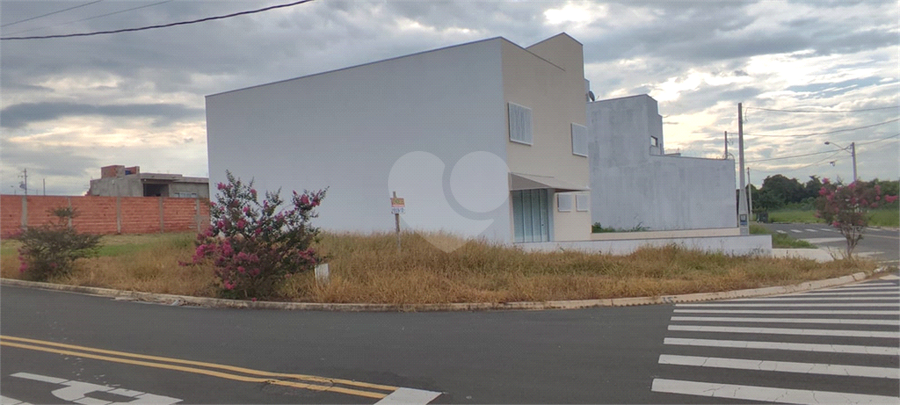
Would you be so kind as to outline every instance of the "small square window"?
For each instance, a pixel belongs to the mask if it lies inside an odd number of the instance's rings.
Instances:
[[[650,139],[650,145],[653,147],[657,147],[658,145],[658,138],[653,136],[651,136]]]
[[[581,212],[585,212],[589,211],[589,194],[576,194],[576,211]]]
[[[588,156],[588,145],[587,128],[584,126],[572,123],[571,126],[572,152],[574,155],[586,157]]]
[[[573,209],[573,199],[571,194],[557,194],[558,204],[558,212],[571,212]]]

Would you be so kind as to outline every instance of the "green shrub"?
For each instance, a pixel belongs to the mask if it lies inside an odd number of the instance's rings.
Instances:
[[[49,212],[58,218],[57,223],[38,227],[27,227],[15,237],[23,244],[19,249],[20,271],[24,274],[25,278],[36,281],[45,281],[51,278],[67,274],[72,270],[75,260],[84,257],[96,256],[98,250],[100,235],[79,233],[68,225],[69,220],[77,216],[76,210],[65,207],[49,210]]]

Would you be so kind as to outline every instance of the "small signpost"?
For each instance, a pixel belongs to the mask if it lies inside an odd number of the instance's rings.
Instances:
[[[392,195],[393,195],[391,199],[391,211],[395,218],[395,223],[397,239],[397,243],[398,253],[402,252],[401,251],[400,222],[400,215],[405,213],[405,202],[403,198],[398,198],[395,190]]]

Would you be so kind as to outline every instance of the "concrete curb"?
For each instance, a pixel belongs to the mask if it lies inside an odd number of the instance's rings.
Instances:
[[[249,301],[130,291],[94,287],[76,286],[0,278],[0,285],[33,288],[80,293],[113,298],[120,300],[148,302],[176,306],[188,305],[215,308],[234,308],[356,312],[439,311],[517,310],[579,309],[583,308],[631,306],[743,298],[799,292],[845,284],[863,280],[868,278],[863,271],[851,275],[830,279],[805,282],[793,285],[708,293],[604,299],[528,302],[412,304],[323,303],[301,303],[291,302]],[[880,268],[876,273],[885,270]]]

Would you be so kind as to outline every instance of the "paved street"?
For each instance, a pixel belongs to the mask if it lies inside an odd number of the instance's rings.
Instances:
[[[900,232],[894,229],[870,228],[865,231],[863,239],[859,243],[856,249],[856,253],[863,257],[869,257],[886,264],[897,264],[900,260]],[[777,223],[773,224],[760,224],[773,231],[787,234],[793,238],[805,240],[817,246],[838,251],[846,249],[846,240],[837,229],[823,224],[798,224]]]
[[[3,369],[0,375],[3,403],[272,403],[702,403],[745,402],[767,394],[764,400],[830,397],[832,392],[856,394],[845,398],[898,402],[898,287],[895,275],[893,280],[875,280],[861,284],[783,298],[767,298],[722,302],[556,311],[506,311],[414,313],[351,313],[193,308],[139,303],[78,294],[9,287],[0,287],[0,327]]]

